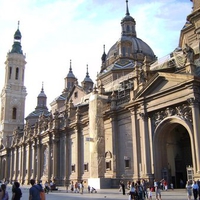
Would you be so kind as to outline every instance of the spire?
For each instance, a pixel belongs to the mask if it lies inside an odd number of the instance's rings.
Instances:
[[[46,106],[47,97],[45,93],[44,92],[43,82],[42,81],[42,86],[41,91],[37,98],[37,104],[36,109],[46,108],[44,109],[48,108]]]
[[[75,78],[75,77],[72,71],[72,60],[70,58],[70,63],[69,72],[67,76],[67,78]]]
[[[42,81],[42,86],[40,94],[39,93],[38,97],[46,97],[45,93],[44,92],[44,83]]]
[[[122,36],[127,36],[136,37],[136,33],[135,28],[136,23],[133,17],[130,15],[129,10],[128,4],[128,0],[126,0],[126,13],[125,17],[121,20],[122,32]]]
[[[86,77],[89,77],[88,68],[88,63],[86,66]]]
[[[104,63],[106,60],[105,45],[103,45],[103,54],[101,58],[102,59],[102,63]]]
[[[89,75],[88,68],[88,63],[86,66],[86,76],[82,82],[81,82],[83,89],[88,93],[89,91],[90,93],[93,87],[93,82]]]
[[[69,72],[72,72],[71,62],[71,58],[70,60],[70,67]]]
[[[44,88],[43,90],[44,83],[42,81],[42,87],[41,91],[44,92]]]
[[[93,84],[93,82],[90,77],[89,75],[88,68],[88,63],[86,66],[86,76],[83,82],[92,82]]]
[[[129,16],[130,15],[128,5],[128,0],[126,0],[126,16]]]

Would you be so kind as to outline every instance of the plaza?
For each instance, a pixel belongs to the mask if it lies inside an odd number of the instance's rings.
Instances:
[[[97,193],[87,193],[87,192],[86,188],[84,192],[82,195],[78,193],[73,193],[69,192],[67,193],[64,187],[60,187],[58,191],[51,192],[48,194],[46,194],[46,200],[53,200],[57,199],[61,200],[68,199],[72,200],[79,199],[85,200],[92,199],[97,199],[101,200],[105,199],[116,200],[128,200],[128,195],[121,195],[123,194],[117,190],[119,189],[103,189],[97,190]],[[182,200],[187,199],[186,192],[186,190],[184,189],[176,189],[174,190],[163,191],[162,194],[162,200]],[[22,196],[21,200],[27,200],[29,195],[29,186],[22,186],[21,188],[23,196]],[[12,195],[11,192],[11,185],[8,185],[7,187],[7,191],[8,189],[10,200]],[[153,193],[153,199],[155,199],[155,193]]]

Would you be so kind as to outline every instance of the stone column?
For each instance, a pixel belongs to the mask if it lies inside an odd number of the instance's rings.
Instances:
[[[48,172],[47,177],[49,181],[51,178],[51,147],[50,142],[45,143],[47,144],[47,148],[49,149],[48,154]]]
[[[121,176],[118,171],[119,167],[117,167],[119,164],[118,158],[119,152],[119,148],[117,148],[118,146],[118,133],[117,118],[116,114],[112,114],[114,115],[111,115],[111,122],[112,130],[111,128],[112,132],[112,148],[113,160],[112,158],[113,164],[113,177],[121,177]]]
[[[56,138],[54,138],[53,141],[53,164],[52,168],[53,166],[52,172],[53,170],[52,179],[51,177],[52,180],[57,179],[58,174],[57,173],[57,165],[58,167],[57,158],[57,150],[58,146],[57,148],[58,139]]]
[[[41,177],[41,158],[42,160],[40,145],[40,141],[38,140],[36,147],[37,145],[37,172],[36,177],[37,175],[37,181],[39,181]]]
[[[194,143],[195,148],[194,149],[194,153],[193,158],[195,158],[193,162],[194,164],[194,172],[200,174],[200,127],[199,106],[199,102],[192,98],[188,100],[190,104],[192,111],[193,128],[194,140],[195,145]]]
[[[13,165],[13,175],[12,179],[15,180],[16,180],[17,176],[17,148],[16,146],[13,150],[14,157],[13,162],[14,160]]]
[[[148,178],[148,177],[150,173],[151,164],[150,155],[150,143],[148,129],[148,118],[146,113],[142,112],[138,115],[140,115],[140,130],[141,140],[140,138],[141,144],[141,156],[142,174],[143,178]]]
[[[69,147],[70,149],[69,144],[68,136],[66,134],[65,141],[65,171],[66,175],[65,173],[66,179],[66,187],[69,186],[69,177],[70,173],[69,170],[70,172],[69,159],[69,155],[70,157],[69,152]]]
[[[25,156],[26,154],[25,165],[25,184],[28,184],[32,173],[31,167],[32,169],[31,165],[32,167],[31,163],[32,165],[31,160],[32,162],[31,157],[31,145],[29,141],[25,149],[26,153]]]
[[[37,166],[36,162],[37,164],[36,153],[36,146],[34,142],[33,142],[31,146],[31,159],[30,157],[31,163],[31,170],[30,168],[31,172],[30,177],[32,180],[34,178],[35,180],[36,176],[36,170]]]
[[[78,181],[82,180],[81,179],[81,166],[83,163],[81,161],[81,154],[82,150],[81,141],[81,133],[79,131],[78,126],[77,129],[75,131],[75,142],[76,148],[75,146],[76,152],[76,160],[75,171]]]
[[[138,141],[137,134],[138,130],[136,120],[136,112],[135,108],[134,108],[130,110],[131,114],[131,118],[132,132],[133,149],[133,163],[132,161],[133,169],[133,173],[134,171],[133,178],[134,180],[138,180],[139,176],[139,169],[138,154],[139,154],[138,147]]]
[[[152,126],[151,119],[152,118],[148,117],[148,122],[149,128],[148,133],[149,131],[149,138],[150,152],[151,168],[150,170],[153,176],[154,173],[154,168],[153,153],[153,147],[152,134],[153,136],[152,130]]]
[[[9,155],[8,154],[5,156],[6,158],[5,162],[6,160],[5,165],[5,177],[7,181],[9,177],[9,168],[8,170],[9,164]]]
[[[21,156],[20,165],[21,163],[20,169],[21,179],[21,183],[24,183],[25,175],[25,168],[26,160],[27,158],[25,154],[26,154],[25,147],[24,143],[23,145],[22,143],[21,150]]]
[[[10,169],[9,180],[12,181],[13,174],[14,168],[14,161],[13,163],[14,159],[14,155],[13,151],[14,151],[12,147],[11,146],[10,153]],[[0,166],[2,166],[1,164]]]

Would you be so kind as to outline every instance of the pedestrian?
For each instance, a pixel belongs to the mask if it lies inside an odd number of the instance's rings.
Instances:
[[[199,190],[198,188],[199,200],[200,200],[200,182],[198,178],[197,182],[198,186]]]
[[[90,193],[90,186],[88,184],[88,193]]]
[[[20,199],[22,196],[22,192],[21,191],[19,182],[14,182],[12,190],[12,200],[20,200]]]
[[[199,187],[196,181],[193,181],[192,188],[193,188],[193,192],[194,200],[197,200],[198,192]]]
[[[173,183],[171,183],[170,186],[173,191],[174,187],[173,189]]]
[[[151,188],[148,187],[147,190],[147,199],[152,200],[152,193]]]
[[[133,181],[130,187],[129,199],[135,199],[136,195],[135,183]]]
[[[190,181],[187,181],[186,187],[188,200],[191,200],[192,192],[192,184],[191,186]]]
[[[1,187],[1,196],[2,196],[1,200],[9,200],[9,196],[7,191],[6,188],[6,184],[2,184]]]
[[[158,181],[155,180],[154,183],[156,198],[156,200],[161,200],[161,182],[164,180]]]
[[[29,190],[29,200],[40,200],[41,199],[40,196],[40,192],[44,191],[43,190],[40,184],[35,184],[35,180],[33,179],[31,179],[30,182],[31,186],[32,186]]]
[[[44,191],[48,194],[50,189],[49,186],[48,182],[46,181],[44,185]]]
[[[123,181],[120,182],[120,183],[122,191],[122,194],[125,195],[125,185]]]
[[[84,185],[83,187],[83,182],[82,180],[79,184],[80,195],[81,194],[83,194],[83,189]]]
[[[71,185],[71,192],[74,192],[74,182],[72,180]]]

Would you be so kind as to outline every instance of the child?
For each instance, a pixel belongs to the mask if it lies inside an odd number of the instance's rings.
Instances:
[[[147,195],[148,199],[152,200],[152,193],[151,188],[148,187],[147,190]]]
[[[173,183],[171,183],[170,186],[173,191]]]

